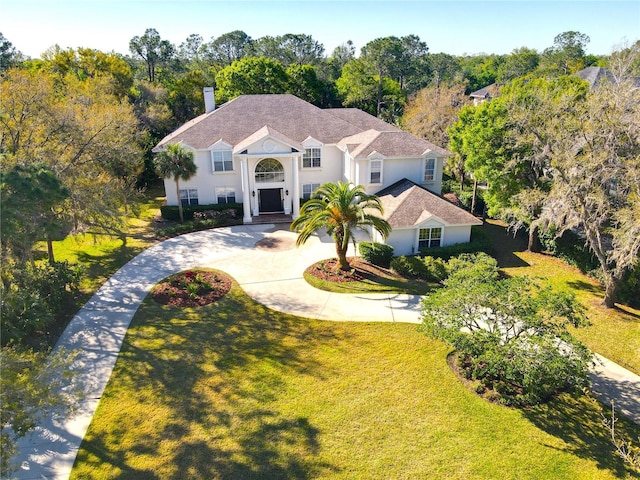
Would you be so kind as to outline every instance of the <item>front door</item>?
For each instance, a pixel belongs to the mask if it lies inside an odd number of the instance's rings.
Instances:
[[[283,205],[282,188],[269,188],[265,189],[259,189],[259,213],[266,213],[283,212]]]

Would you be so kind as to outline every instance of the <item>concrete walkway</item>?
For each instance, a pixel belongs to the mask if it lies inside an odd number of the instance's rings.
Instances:
[[[305,317],[330,320],[419,323],[419,296],[383,294],[349,295],[319,291],[308,285],[301,276],[305,268],[316,261],[335,256],[334,244],[328,236],[312,237],[303,247],[294,247],[295,235],[289,231],[273,229],[273,225],[244,225],[187,234],[160,243],[139,254],[108,280],[78,313],[61,336],[56,347],[79,352],[73,367],[87,394],[75,416],[56,420],[48,419],[30,435],[18,443],[20,469],[15,476],[19,479],[68,479],[78,450],[113,369],[127,329],[139,305],[154,285],[171,274],[194,267],[210,267],[224,271],[233,276],[247,294],[259,302],[275,310]],[[640,377],[610,362],[606,361],[592,372],[594,390],[605,404],[609,405],[609,398],[615,398],[618,410],[640,424]],[[255,248],[258,242],[266,248]],[[269,243],[278,248],[268,248]]]

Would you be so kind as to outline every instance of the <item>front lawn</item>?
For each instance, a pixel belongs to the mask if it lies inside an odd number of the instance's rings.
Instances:
[[[511,409],[488,403],[469,391],[447,366],[447,347],[421,333],[416,325],[376,323],[323,322],[294,317],[269,310],[249,299],[235,283],[230,293],[214,304],[196,308],[165,307],[147,297],[133,320],[110,381],[80,449],[71,478],[78,479],[206,479],[371,479],[376,478],[483,479],[492,478],[517,479],[634,478],[615,456],[600,423],[600,404],[588,397],[577,399],[564,395],[546,406],[525,410]],[[640,430],[627,432],[636,437]]]

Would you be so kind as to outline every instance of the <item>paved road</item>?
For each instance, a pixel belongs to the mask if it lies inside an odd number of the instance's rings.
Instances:
[[[30,435],[19,441],[21,467],[16,476],[20,479],[68,479],[79,447],[110,376],[130,322],[141,302],[157,282],[174,273],[199,266],[219,269],[231,274],[251,297],[273,309],[305,317],[329,320],[404,322],[419,323],[419,297],[410,295],[373,294],[369,295],[347,295],[322,292],[309,286],[301,276],[305,268],[318,260],[335,256],[334,244],[329,237],[312,237],[305,246],[294,248],[294,234],[284,230],[272,230],[273,225],[244,225],[187,234],[157,244],[135,257],[106,282],[73,319],[56,346],[80,352],[73,366],[77,378],[82,380],[87,396],[74,417],[55,420],[48,419]],[[593,371],[594,389],[608,405],[610,395],[615,395],[617,407],[640,424],[640,377],[606,360],[604,365]],[[275,248],[256,248],[256,242],[275,246]]]

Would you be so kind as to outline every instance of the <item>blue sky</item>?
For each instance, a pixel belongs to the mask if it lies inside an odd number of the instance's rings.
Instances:
[[[292,33],[310,34],[324,45],[327,54],[342,43],[352,40],[358,49],[371,40],[382,36],[415,34],[428,44],[431,53],[445,52],[455,55],[485,53],[506,54],[519,47],[526,46],[541,51],[553,44],[553,38],[560,33],[572,30],[587,34],[591,40],[586,52],[594,54],[608,54],[625,40],[632,43],[640,38],[640,0],[581,1],[577,0],[551,1],[498,0],[494,1],[438,1],[424,0],[402,1],[387,0],[371,1],[286,1],[148,0],[0,0],[0,32],[21,52],[35,58],[48,48],[56,44],[63,48],[87,47],[127,54],[130,39],[145,32],[146,28],[155,28],[163,39],[167,39],[177,46],[193,33],[200,34],[206,41],[233,30],[242,30],[254,38]]]

